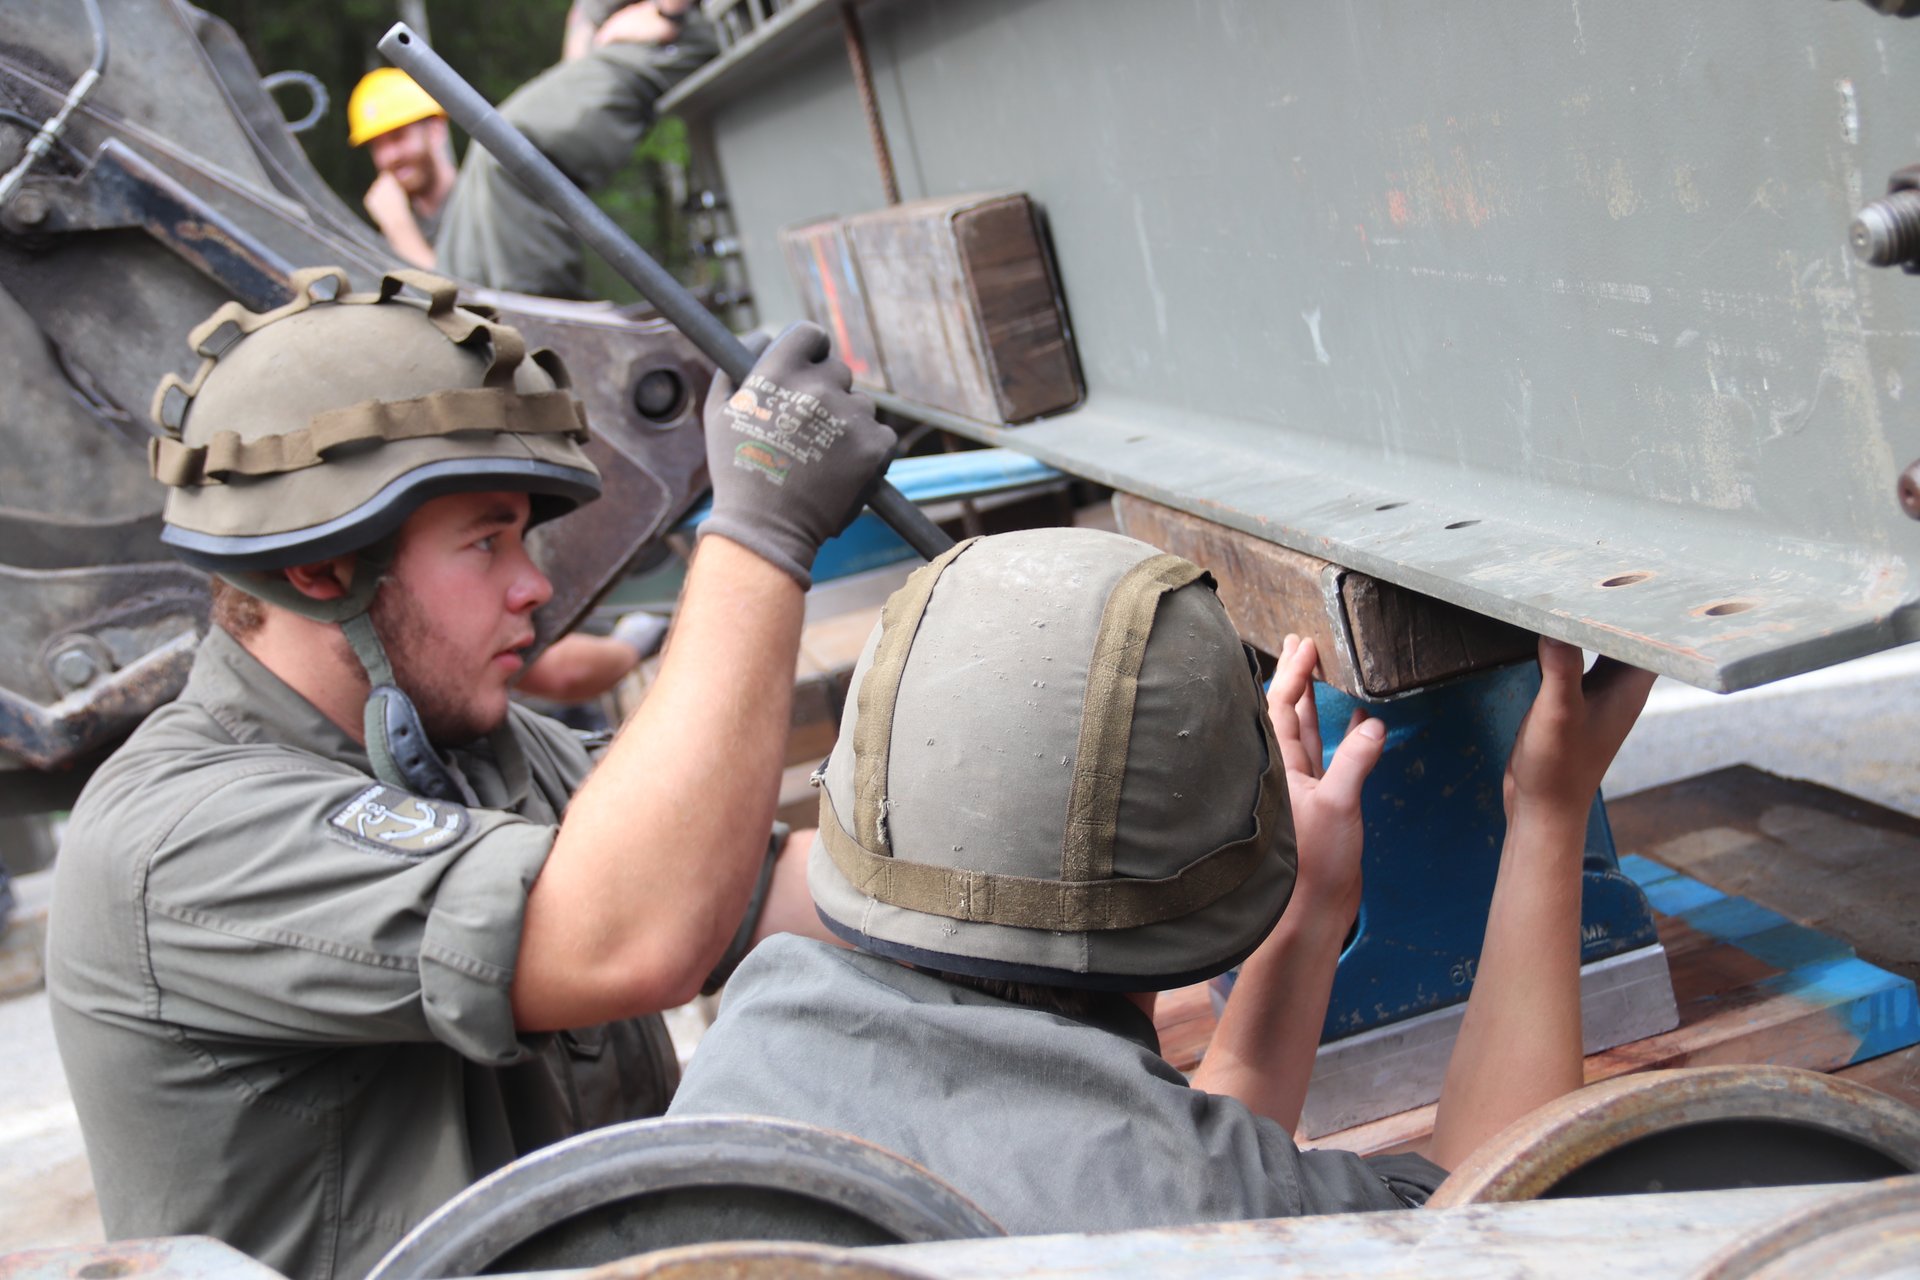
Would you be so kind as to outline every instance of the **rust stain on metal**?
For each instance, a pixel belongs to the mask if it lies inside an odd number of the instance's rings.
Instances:
[[[1714,1121],[1765,1120],[1770,1123],[1802,1124],[1882,1153],[1911,1170],[1920,1169],[1920,1110],[1854,1083],[1817,1072],[1771,1065],[1736,1065],[1647,1072],[1592,1085],[1549,1103],[1508,1127],[1462,1163],[1429,1201],[1430,1208],[1536,1199],[1584,1167],[1645,1136]],[[1730,1186],[1740,1177],[1730,1170]]]

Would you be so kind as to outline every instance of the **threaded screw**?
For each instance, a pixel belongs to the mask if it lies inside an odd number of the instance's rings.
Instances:
[[[1850,238],[1855,254],[1861,261],[1874,266],[1892,266],[1920,259],[1920,191],[1900,190],[1871,201],[1862,208],[1852,224]]]

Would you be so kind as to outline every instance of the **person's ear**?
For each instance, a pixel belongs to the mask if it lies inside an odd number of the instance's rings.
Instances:
[[[354,567],[354,556],[345,555],[304,565],[294,566],[283,571],[288,581],[306,597],[316,600],[333,600],[345,596],[351,587]]]

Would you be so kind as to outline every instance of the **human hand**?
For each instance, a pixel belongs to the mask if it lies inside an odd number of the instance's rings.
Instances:
[[[724,373],[716,373],[705,404],[706,448],[714,506],[700,534],[719,534],[749,549],[789,574],[804,589],[811,584],[810,568],[819,546],[848,525],[885,469],[895,442],[894,432],[877,421],[872,401],[851,389],[851,372],[832,354],[828,336],[819,326],[805,322],[793,325],[764,351],[737,393]]]
[[[1335,756],[1322,773],[1323,752],[1311,676],[1318,660],[1314,640],[1290,635],[1283,641],[1282,654],[1268,693],[1268,706],[1285,770],[1299,856],[1294,900],[1310,902],[1344,927],[1352,922],[1360,902],[1364,829],[1361,808],[1361,786],[1382,755],[1386,726],[1357,708]]]
[[[614,43],[627,43],[661,45],[674,43],[681,30],[681,23],[663,14],[653,0],[644,0],[617,10],[595,30],[591,41],[595,48]]]
[[[383,233],[391,236],[391,230],[395,225],[416,226],[408,194],[391,172],[380,172],[363,197],[363,205],[370,218]]]
[[[1542,684],[1520,728],[1508,762],[1503,789],[1504,804],[1510,820],[1520,805],[1554,807],[1583,816],[1613,759],[1643,707],[1655,678],[1652,673],[1603,657],[1582,677],[1583,657],[1580,648],[1542,636],[1539,643],[1538,659]]]

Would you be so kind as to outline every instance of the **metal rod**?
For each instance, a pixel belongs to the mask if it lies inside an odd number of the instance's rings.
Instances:
[[[888,205],[899,205],[901,199],[896,173],[873,85],[869,60],[854,0],[842,0],[840,11],[846,50],[856,89],[866,121],[885,198]]]
[[[737,337],[627,235],[524,136],[404,23],[396,23],[379,42],[380,51],[421,85],[470,136],[567,223],[737,385],[753,366],[753,356]],[[922,556],[930,559],[951,547],[953,542],[935,523],[883,479],[869,506]]]
[[[73,112],[91,92],[102,76],[107,64],[108,46],[103,17],[97,0],[82,0],[93,38],[93,54],[90,64],[75,82],[54,115],[48,119],[31,140],[17,163],[0,180],[0,207],[7,203],[32,169],[61,139]]]

